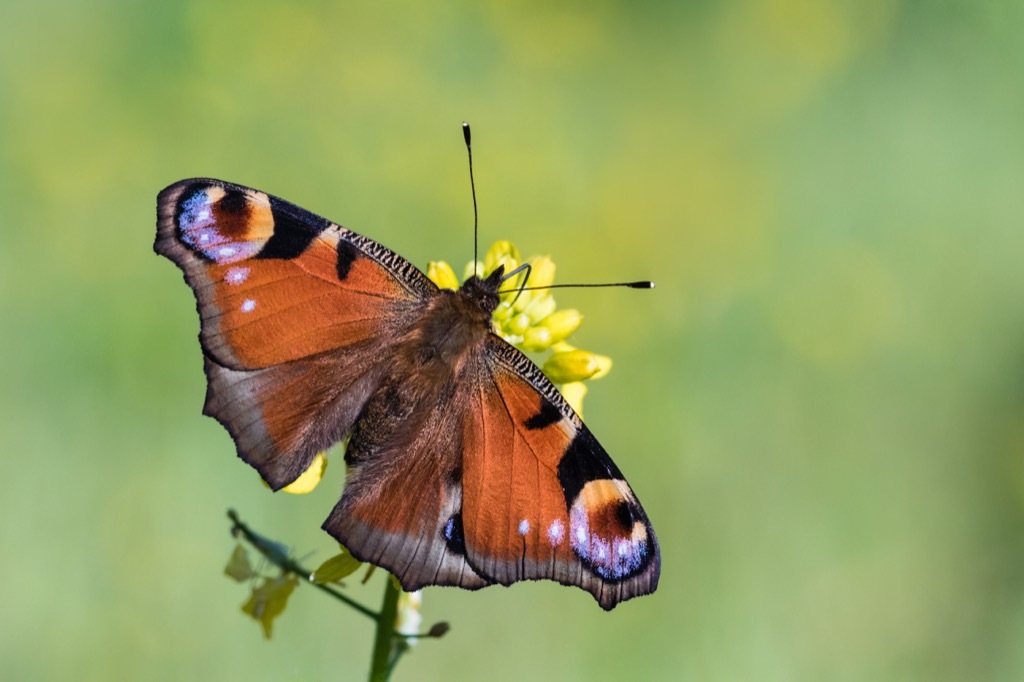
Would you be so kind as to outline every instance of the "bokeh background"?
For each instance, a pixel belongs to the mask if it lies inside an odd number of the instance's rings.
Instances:
[[[298,588],[269,643],[239,609],[248,592],[220,573],[233,547],[224,513],[228,507],[312,565],[335,551],[319,527],[343,484],[340,464],[310,496],[271,495],[235,454],[227,433],[200,413],[204,387],[193,299],[173,264],[152,254],[155,194],[172,181],[195,175],[220,177],[269,191],[376,238],[423,267],[432,258],[464,264],[471,250],[471,209],[460,121],[472,121],[483,241],[511,238],[527,253],[551,253],[563,282],[652,278],[658,289],[561,291],[558,300],[587,314],[577,342],[614,358],[615,368],[587,397],[587,420],[632,482],[659,531],[665,561],[659,591],[606,614],[583,592],[540,582],[473,593],[437,588],[425,592],[424,622],[450,621],[448,637],[423,643],[399,665],[395,679],[906,680],[1024,680],[1024,40],[1024,6],[1009,0],[725,0],[718,2],[270,2],[266,0],[7,2],[0,5],[0,678],[7,680],[363,679],[370,659],[371,623],[308,588]],[[353,594],[371,605],[381,598],[380,575]]]

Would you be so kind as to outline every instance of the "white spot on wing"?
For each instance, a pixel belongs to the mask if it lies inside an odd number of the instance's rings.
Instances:
[[[530,526],[529,522],[525,519],[522,519],[518,526],[518,530],[519,534],[525,536],[529,532]]]
[[[245,299],[241,305],[241,311],[246,313],[250,312],[256,308],[256,302],[252,299]]]
[[[564,528],[562,523],[559,519],[555,519],[549,526],[547,532],[547,536],[553,546],[556,546],[560,544],[564,536]]]
[[[228,270],[225,276],[225,281],[229,284],[235,285],[243,283],[247,279],[249,272],[249,268],[245,267],[233,267]]]

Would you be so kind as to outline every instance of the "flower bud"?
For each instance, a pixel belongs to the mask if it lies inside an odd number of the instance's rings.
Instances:
[[[511,291],[505,297],[512,302],[513,308],[517,313],[525,312],[530,305],[535,301],[539,292],[527,291],[520,292],[516,291]]]
[[[582,313],[575,309],[564,309],[550,313],[538,323],[538,326],[550,330],[552,344],[564,340],[576,331],[580,325],[583,319]]]
[[[598,371],[590,379],[598,379],[602,378],[608,374],[612,367],[612,359],[608,356],[596,354],[595,355],[598,365]]]
[[[486,274],[484,270],[484,264],[480,261],[470,261],[464,269],[463,281],[467,280],[475,274],[482,277]]]
[[[498,323],[503,323],[511,318],[513,314],[512,307],[508,301],[500,301],[492,316]]]
[[[500,265],[505,265],[505,275],[518,266],[521,260],[518,249],[509,241],[505,240],[500,240],[493,243],[487,252],[484,258],[484,275],[491,273]]]
[[[426,276],[440,288],[445,289],[458,290],[459,286],[458,280],[451,266],[446,261],[432,261],[428,264]]]
[[[503,325],[506,331],[517,336],[522,336],[530,326],[530,318],[526,315],[521,313],[511,318]]]
[[[451,628],[447,622],[437,622],[429,629],[428,634],[431,637],[439,638],[445,635]]]
[[[554,281],[556,266],[550,256],[533,256],[529,261],[531,265],[531,271],[527,286],[534,287],[549,287]]]
[[[547,359],[542,369],[544,373],[553,383],[560,384],[582,381],[592,377],[601,369],[597,355],[591,352],[582,350],[571,351],[555,353]]]
[[[553,296],[548,291],[539,291],[535,292],[525,292],[533,295],[532,299],[523,310],[529,317],[533,323],[539,322],[555,311],[557,305]]]
[[[588,391],[588,387],[582,382],[570,382],[560,386],[560,391],[565,399],[579,416],[583,418],[583,400]]]
[[[522,348],[528,351],[536,352],[545,350],[549,348],[551,344],[551,331],[545,327],[535,326],[525,330],[521,344]]]

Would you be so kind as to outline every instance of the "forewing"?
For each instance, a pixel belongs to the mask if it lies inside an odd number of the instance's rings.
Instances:
[[[163,190],[158,197],[158,227],[155,250],[178,264],[196,295],[201,322],[201,342],[207,355],[224,367],[241,370],[265,368],[378,338],[396,318],[436,294],[437,288],[409,262],[374,241],[287,202],[259,191],[217,180],[197,179],[181,181]]]
[[[158,197],[158,220],[155,250],[178,264],[196,296],[208,385],[205,412],[220,421],[234,437],[240,457],[254,466],[274,489],[284,486],[305,470],[313,456],[347,434],[380,377],[379,360],[438,289],[409,262],[374,241],[263,192],[217,180],[192,178],[167,187]]]

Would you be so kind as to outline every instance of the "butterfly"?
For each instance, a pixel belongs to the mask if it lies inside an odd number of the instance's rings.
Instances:
[[[373,240],[266,193],[215,179],[186,179],[158,193],[156,252],[175,262],[196,295],[207,388],[204,413],[218,420],[233,437],[239,455],[276,491],[302,474],[318,453],[348,437],[344,493],[322,526],[358,559],[388,569],[408,592],[434,584],[473,589],[531,579],[549,579],[589,591],[604,609],[656,589],[660,571],[660,549],[649,519],[615,463],[550,381],[529,358],[492,332],[491,322],[504,274],[501,266],[485,277],[471,276],[458,290],[440,289],[408,260]]]

